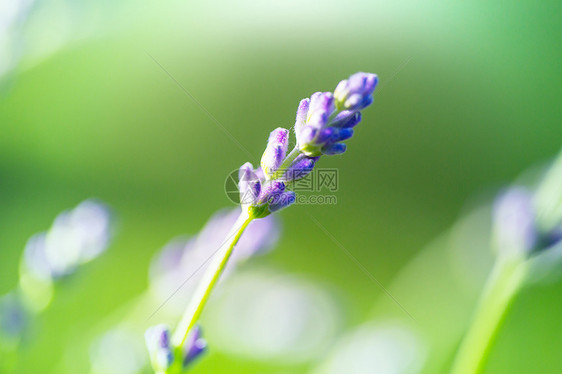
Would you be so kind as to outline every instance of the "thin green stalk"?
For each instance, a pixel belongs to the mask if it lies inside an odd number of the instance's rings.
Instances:
[[[197,321],[212,291],[224,269],[231,254],[240,237],[253,218],[249,216],[247,212],[243,211],[238,218],[221,246],[213,257],[213,259],[205,273],[172,337],[172,345],[181,349],[189,333]]]
[[[458,350],[451,369],[451,374],[477,374],[482,372],[498,331],[504,320],[508,310],[522,284],[526,270],[524,258],[498,258],[487,282],[479,303],[471,325]]]

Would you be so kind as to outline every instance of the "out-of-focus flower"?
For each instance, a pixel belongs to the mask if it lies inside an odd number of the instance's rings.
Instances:
[[[17,345],[24,334],[26,328],[30,319],[29,312],[20,296],[17,292],[12,292],[0,297],[0,347],[13,347]]]
[[[537,213],[535,194],[528,190],[522,187],[514,186],[501,194],[496,200],[494,206],[494,243],[498,253],[502,256],[521,256],[525,258],[531,257],[557,244],[562,238],[562,227],[559,223],[548,228],[540,225],[539,216]]]
[[[406,326],[392,321],[385,322],[369,323],[361,326],[351,333],[344,337],[334,346],[332,354],[315,370],[313,374],[334,374],[344,373],[367,374],[373,373],[384,374],[412,374],[421,372],[427,353],[427,349],[415,332]]]
[[[184,350],[185,354],[183,363],[185,367],[191,363],[200,356],[206,349],[207,345],[206,341],[202,337],[201,330],[199,326],[195,326],[192,330],[188,336]]]
[[[328,291],[320,285],[300,276],[279,273],[270,269],[255,270],[253,268],[235,273],[224,286],[224,291],[217,295],[213,304],[208,307],[206,318],[206,336],[218,350],[236,356],[265,362],[276,361],[288,364],[295,364],[312,361],[324,355],[330,349],[341,328],[341,316],[337,301],[333,299]]]
[[[143,372],[147,362],[147,356],[146,351],[142,342],[142,334],[136,334],[131,330],[125,327],[117,327],[106,332],[98,339],[93,342],[90,348],[90,360],[93,374],[138,374]]]
[[[496,200],[494,206],[494,237],[495,245],[504,255],[526,253],[530,253],[536,245],[539,235],[535,221],[535,213],[533,205],[532,194],[525,189],[518,187],[514,187],[501,194]]]
[[[101,203],[91,200],[86,200],[70,211],[66,211],[57,216],[51,228],[46,232],[40,233],[34,236],[28,241],[24,253],[24,265],[27,271],[37,278],[47,281],[55,280],[70,274],[75,271],[77,267],[94,259],[106,250],[111,236],[111,215],[109,209]]]
[[[163,373],[167,371],[174,362],[174,349],[170,343],[170,329],[165,325],[157,325],[147,329],[145,335],[145,340],[149,353],[152,366],[157,373]],[[191,363],[205,351],[206,343],[202,338],[200,328],[196,326],[190,333],[184,344],[181,351],[183,352],[182,362],[184,368]]]
[[[171,345],[170,344],[170,329],[165,325],[157,325],[147,329],[145,333],[145,340],[153,369],[158,373],[164,373],[171,365],[174,358]]]
[[[179,295],[169,301],[170,307],[177,314],[181,313],[185,305],[185,301],[192,293],[195,286],[203,274],[209,259],[220,246],[239,215],[238,210],[223,210],[218,212],[211,217],[197,236],[190,238],[178,238],[173,240],[164,247],[151,263],[149,272],[151,292],[159,302],[164,302],[172,292],[178,290]],[[278,240],[280,230],[278,220],[272,216],[251,223],[237,244],[227,265],[225,273],[229,273],[238,265],[254,255],[268,251]],[[191,277],[188,283],[184,282]]]

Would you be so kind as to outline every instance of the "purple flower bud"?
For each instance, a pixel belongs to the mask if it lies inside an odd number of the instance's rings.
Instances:
[[[321,129],[327,124],[329,117],[334,110],[334,95],[330,92],[315,92],[311,97],[308,111],[307,116],[306,125],[316,129]]]
[[[260,180],[253,168],[251,163],[247,162],[239,168],[239,180],[238,184],[240,193],[240,203],[244,205],[247,204],[251,204],[255,202],[260,193],[261,185]]]
[[[354,132],[353,129],[349,128],[342,128],[344,129],[340,129],[336,134],[335,133],[332,139],[333,141],[338,142],[345,140],[346,140],[352,137]]]
[[[318,157],[310,157],[303,154],[300,154],[293,162],[285,172],[282,178],[283,182],[292,182],[303,178],[307,176],[313,169],[317,160],[320,158]]]
[[[346,145],[343,143],[335,143],[323,148],[322,151],[325,155],[335,155],[343,153],[346,151]]]
[[[307,126],[302,129],[300,137],[298,138],[299,144],[306,144],[313,143],[318,132],[318,130],[314,128],[310,127]]]
[[[195,326],[189,334],[185,344],[184,349],[185,354],[183,363],[184,367],[193,362],[197,358],[205,351],[207,346],[206,341],[202,337],[201,330],[199,326]]]
[[[294,127],[297,138],[300,136],[300,133],[304,126],[306,121],[309,108],[310,100],[309,98],[305,98],[300,101],[297,111],[296,116],[295,125]]]
[[[280,167],[286,154],[289,140],[289,130],[282,128],[278,128],[271,132],[268,143],[261,159],[261,167],[265,175],[270,176]]]
[[[258,205],[264,204],[276,199],[277,196],[284,192],[285,188],[285,184],[280,181],[271,181],[266,183],[263,188],[258,199]]]
[[[269,211],[273,213],[287,207],[292,204],[296,201],[296,196],[294,192],[292,191],[287,191],[277,195],[277,197],[274,201],[269,204]]]
[[[338,110],[348,110],[355,111],[363,109],[372,103],[373,99],[372,94],[378,82],[378,77],[374,74],[359,72],[351,76],[346,80],[341,81],[336,88],[334,94],[335,100],[335,104]]]
[[[148,349],[153,369],[157,372],[165,372],[171,365],[174,359],[173,353],[170,344],[170,329],[165,325],[161,324],[148,328],[145,333],[145,342]]]
[[[357,125],[361,120],[361,112],[355,112],[344,110],[337,115],[334,120],[330,125],[335,127],[344,128],[351,128]]]
[[[496,201],[494,205],[493,215],[494,221],[494,237],[496,246],[500,253],[506,255],[528,253],[532,250],[537,242],[538,234],[535,219],[535,213],[531,194],[525,189],[518,187],[514,187],[503,193]]]
[[[325,144],[330,141],[333,138],[337,131],[334,127],[329,127],[322,130],[319,135],[316,139],[316,143],[319,144]]]

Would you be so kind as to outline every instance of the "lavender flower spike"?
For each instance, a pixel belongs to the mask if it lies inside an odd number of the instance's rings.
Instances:
[[[255,169],[248,163],[243,165],[240,169],[239,185],[242,209],[247,212],[251,218],[262,218],[273,212],[293,204],[296,200],[296,196],[291,190],[285,190],[294,182],[307,176],[313,169],[320,156],[325,155],[337,155],[345,152],[347,148],[343,141],[351,138],[354,133],[353,129],[361,120],[360,110],[373,103],[373,93],[378,81],[377,75],[368,73],[356,73],[338,84],[334,93],[330,92],[317,92],[300,101],[296,115],[294,129],[296,137],[296,147],[287,155],[289,136],[287,129],[279,128],[271,133],[266,149],[261,160],[261,168]]]
[[[281,165],[288,149],[288,142],[289,130],[282,128],[278,128],[271,132],[267,146],[261,160],[261,167],[266,177],[269,178]]]
[[[292,183],[310,173],[313,169],[320,156],[344,153],[346,146],[341,142],[353,136],[353,127],[359,123],[361,115],[357,112],[372,103],[372,96],[377,80],[374,74],[358,73],[339,84],[335,92],[316,92],[311,97],[300,101],[296,116],[295,125],[296,145],[288,154],[289,131],[282,128],[275,129],[270,135],[266,149],[261,160],[261,167],[254,169],[250,162],[240,166],[238,183],[242,211],[230,230],[226,238],[218,248],[184,312],[171,338],[174,352],[184,349],[186,357],[173,356],[173,366],[166,374],[175,374],[179,372],[179,367],[188,362],[201,353],[203,346],[199,344],[198,332],[194,330],[201,313],[220,277],[224,272],[228,261],[238,248],[237,244],[244,232],[254,220],[262,218],[296,203],[296,193],[290,190]],[[192,342],[188,349],[184,348],[187,341]],[[189,341],[190,334],[195,337]]]

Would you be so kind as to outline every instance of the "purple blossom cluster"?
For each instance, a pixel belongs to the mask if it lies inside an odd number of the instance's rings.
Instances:
[[[298,107],[294,128],[296,139],[296,147],[289,153],[289,130],[280,127],[272,131],[260,163],[260,167],[256,168],[249,162],[242,165],[239,171],[239,181],[240,199],[243,209],[247,209],[250,217],[261,218],[295,203],[295,193],[287,188],[292,183],[307,176],[313,169],[320,156],[342,154],[347,148],[343,142],[353,136],[354,128],[361,120],[361,110],[373,103],[373,94],[379,78],[374,74],[359,72],[340,82],[334,92],[316,92],[309,98],[302,99]]]

